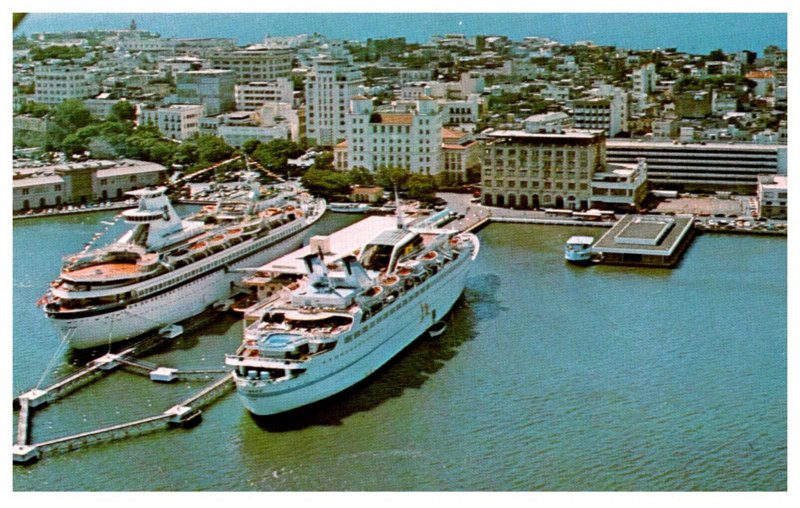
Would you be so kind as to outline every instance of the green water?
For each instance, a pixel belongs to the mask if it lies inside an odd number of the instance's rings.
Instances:
[[[257,419],[246,413],[233,393],[206,410],[201,424],[194,429],[165,431],[46,457],[35,465],[13,468],[14,490],[153,491],[221,490],[384,491],[411,490],[571,490],[783,490],[787,489],[786,366],[786,239],[780,238],[705,235],[697,238],[676,270],[568,266],[562,260],[562,243],[573,234],[602,234],[603,230],[529,225],[491,225],[481,232],[482,249],[463,296],[450,316],[448,330],[437,339],[421,339],[367,381],[331,399],[283,418]],[[56,272],[60,255],[79,250],[103,215],[17,222],[14,226],[14,393],[35,386],[60,342],[33,304]],[[158,413],[179,401],[200,384],[155,385],[143,377],[120,371],[37,413],[32,434],[35,441]],[[240,340],[241,326],[235,319],[210,317],[196,331],[146,360],[179,367],[217,367]],[[67,372],[84,359],[67,351],[54,357],[54,377]],[[327,232],[355,220],[350,216],[328,214],[314,231]]]

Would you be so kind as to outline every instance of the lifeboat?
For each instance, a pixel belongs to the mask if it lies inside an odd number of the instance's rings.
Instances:
[[[233,237],[240,235],[243,231],[243,229],[239,227],[235,227],[227,230],[227,234]]]
[[[198,252],[203,250],[207,247],[208,243],[204,241],[200,241],[193,244],[189,247],[190,251],[194,252]]]
[[[381,284],[386,287],[390,288],[396,285],[399,281],[399,277],[398,277],[394,275],[390,275],[382,280]]]
[[[209,243],[212,245],[217,245],[221,243],[225,240],[226,236],[223,234],[219,234],[215,235],[209,239]]]
[[[383,295],[384,291],[381,286],[372,286],[362,293],[359,298],[363,306],[370,308],[380,301]]]

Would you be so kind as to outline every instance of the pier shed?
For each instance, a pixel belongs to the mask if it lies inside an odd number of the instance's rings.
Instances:
[[[605,264],[663,267],[675,267],[693,238],[693,217],[689,215],[666,216],[652,215],[625,215],[622,219],[600,238],[592,248],[595,253],[600,255],[601,262]]]

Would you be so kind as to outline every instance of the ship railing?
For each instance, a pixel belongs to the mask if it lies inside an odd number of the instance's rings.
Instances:
[[[303,368],[303,360],[289,359],[259,356],[247,356],[232,354],[225,354],[226,365],[249,367],[274,368],[287,368],[292,369]]]

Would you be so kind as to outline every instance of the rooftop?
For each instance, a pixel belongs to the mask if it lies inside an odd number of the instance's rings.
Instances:
[[[389,216],[371,216],[329,235],[331,253],[325,253],[324,258],[325,263],[329,264],[345,256],[362,247],[384,230],[395,228],[397,220],[395,216]],[[258,271],[299,275],[307,273],[302,257],[312,253],[310,244],[300,249],[275,260],[260,267]]]
[[[672,254],[692,227],[693,218],[687,215],[669,216],[647,215],[626,215],[601,237],[592,248],[601,253],[634,254],[642,254],[654,256],[668,256]]]

